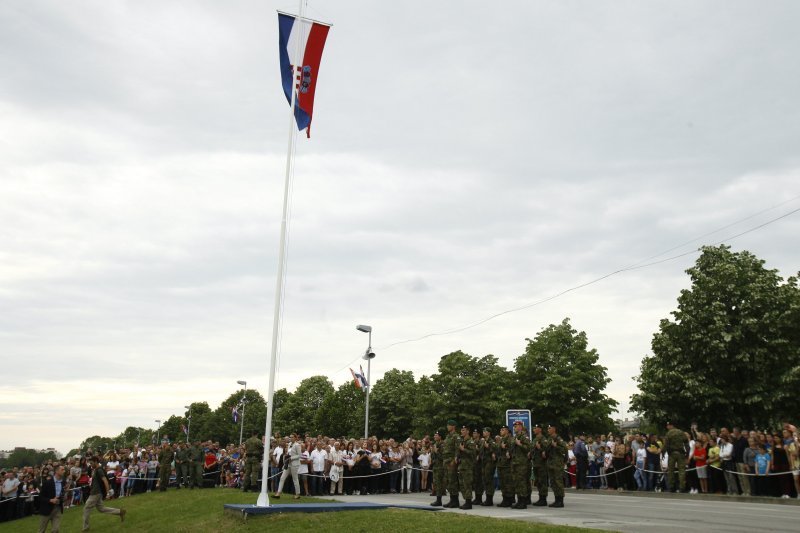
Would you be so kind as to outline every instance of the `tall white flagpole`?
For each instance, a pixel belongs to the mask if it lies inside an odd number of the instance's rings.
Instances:
[[[289,189],[291,176],[293,147],[295,136],[295,116],[297,81],[297,74],[301,65],[292,65],[292,78],[289,134],[284,191],[277,278],[276,284],[274,310],[269,379],[267,398],[267,411],[265,432],[264,455],[262,459],[262,471],[261,490],[257,500],[257,507],[269,507],[268,487],[269,463],[271,448],[271,441],[274,392],[277,354],[284,272]],[[303,0],[299,0],[298,16],[296,20],[303,32]],[[301,60],[300,55],[302,38],[297,38],[294,61]]]

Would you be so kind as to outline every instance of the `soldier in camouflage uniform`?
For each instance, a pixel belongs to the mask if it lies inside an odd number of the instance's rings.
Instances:
[[[178,446],[178,450],[175,457],[176,469],[176,483],[178,490],[183,485],[187,487],[189,486],[189,451],[184,443],[180,443]]]
[[[673,423],[668,421],[666,426],[668,430],[665,436],[662,451],[666,450],[668,453],[668,468],[667,479],[671,492],[675,492],[678,485],[675,475],[677,470],[680,487],[680,491],[684,493],[686,486],[686,476],[685,472],[686,462],[685,442],[687,441],[685,433],[679,429],[674,427]]]
[[[497,507],[510,507],[514,502],[514,495],[513,478],[511,472],[511,453],[513,442],[513,438],[510,433],[508,427],[504,425],[500,429],[500,434],[497,455],[497,468],[502,500]]]
[[[528,500],[530,493],[530,474],[531,470],[529,458],[529,453],[531,449],[531,443],[524,426],[524,424],[518,420],[514,422],[514,429],[515,433],[511,453],[511,468],[514,486],[514,490],[517,496],[517,503],[511,506],[513,509],[526,509]]]
[[[483,437],[481,446],[482,462],[482,470],[481,474],[483,478],[483,485],[486,496],[481,506],[493,506],[493,497],[495,488],[494,475],[497,462],[497,448],[494,440],[491,434],[490,428],[484,426],[483,431]]]
[[[548,433],[546,453],[546,463],[548,476],[552,482],[555,502],[549,505],[549,507],[557,508],[564,507],[564,470],[567,457],[567,445],[562,438],[558,435],[556,426],[550,425],[548,428]]]
[[[264,446],[262,440],[258,435],[258,431],[254,430],[250,438],[245,441],[245,466],[244,475],[242,481],[242,491],[246,492],[251,488],[258,491],[258,475],[261,470],[261,461],[264,450]]]
[[[163,492],[167,490],[172,466],[172,461],[175,454],[169,444],[165,442],[162,444],[162,448],[158,455],[159,467],[159,490]]]
[[[474,494],[472,501],[473,506],[482,504],[482,495],[484,491],[483,474],[483,441],[479,429],[475,428],[472,431],[471,437],[476,446],[476,451],[474,464],[472,490]]]
[[[446,470],[446,478],[447,490],[450,496],[450,500],[442,507],[451,508],[459,508],[459,502],[458,492],[459,488],[457,466],[456,459],[458,448],[460,444],[460,438],[455,429],[456,421],[451,419],[447,423],[447,427],[448,433],[444,441],[443,450],[443,459]]]
[[[543,433],[540,424],[534,425],[534,437],[532,443],[532,460],[535,477],[535,481],[538,492],[539,499],[532,505],[537,506],[547,506],[548,484],[548,477],[546,461],[546,451],[549,444],[548,439]]]
[[[202,481],[204,458],[204,453],[200,441],[195,441],[189,450],[189,455],[190,459],[189,464],[190,488],[198,487],[202,489]]]
[[[465,510],[472,509],[472,497],[473,479],[477,447],[470,435],[468,426],[463,426],[461,430],[461,440],[459,444],[458,452],[457,456],[458,460],[458,473],[460,480],[460,487],[461,493],[465,500],[464,504],[458,508]]]
[[[429,505],[433,506],[442,506],[442,498],[445,494],[446,476],[446,469],[443,457],[443,449],[444,443],[442,439],[440,431],[437,430],[434,434],[434,441],[431,447],[431,463],[433,470],[434,491],[437,499]]]

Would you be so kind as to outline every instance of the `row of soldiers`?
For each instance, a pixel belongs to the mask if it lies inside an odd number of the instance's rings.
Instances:
[[[564,491],[563,472],[567,455],[567,444],[558,435],[556,426],[549,426],[547,435],[543,435],[541,426],[535,424],[533,441],[529,437],[522,421],[513,422],[513,435],[507,426],[501,426],[499,436],[492,438],[490,428],[483,428],[482,436],[476,427],[470,434],[470,428],[462,426],[460,434],[456,432],[456,420],[447,420],[447,434],[443,437],[439,431],[435,432],[432,450],[432,460],[436,500],[430,505],[450,508],[471,509],[473,505],[492,506],[495,488],[494,475],[497,469],[502,499],[498,506],[524,510],[531,502],[531,465],[539,497],[533,506],[547,506],[548,485],[552,481],[555,502],[549,507],[563,507]],[[442,504],[446,489],[451,498],[448,503]],[[459,491],[464,499],[463,505],[459,501]]]
[[[173,459],[175,463],[176,479],[178,490],[182,486],[190,488],[202,487],[204,459],[205,455],[199,440],[191,444],[181,443],[171,445],[165,442],[158,453],[159,471],[159,491],[167,491]]]

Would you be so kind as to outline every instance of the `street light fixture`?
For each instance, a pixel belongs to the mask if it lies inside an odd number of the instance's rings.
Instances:
[[[161,420],[155,420],[155,421],[158,425],[157,434],[157,438],[156,445],[159,445],[160,443],[160,428]]]
[[[239,447],[242,443],[243,430],[243,426],[245,411],[246,402],[247,382],[243,380],[240,380],[236,383],[244,386],[244,391],[241,403],[242,403],[242,410],[241,419],[240,432]]]
[[[188,423],[188,425],[186,433],[186,440],[187,444],[189,443],[189,439],[191,424],[192,414],[191,409],[191,405],[185,406],[185,408],[189,410]]]
[[[371,339],[372,327],[368,325],[357,325],[356,329],[359,331],[368,333],[368,346],[362,358],[368,362],[367,379],[366,377],[367,385],[365,407],[365,423],[364,438],[368,439],[369,417],[369,400],[371,385],[371,360],[377,356],[372,350],[371,345]]]

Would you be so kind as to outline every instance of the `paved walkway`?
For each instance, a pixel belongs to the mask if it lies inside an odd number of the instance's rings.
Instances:
[[[800,531],[800,500],[786,500],[705,496],[696,497],[688,494],[649,494],[567,490],[564,509],[533,507],[523,510],[493,507],[476,507],[468,511],[447,509],[441,512],[470,514],[498,518],[540,522],[557,525],[567,525],[636,533],[673,532],[678,530],[711,532]],[[401,503],[423,505],[434,500],[425,494],[393,494],[387,495],[353,496],[337,496],[337,500],[351,502]],[[549,501],[554,501],[551,493]]]

